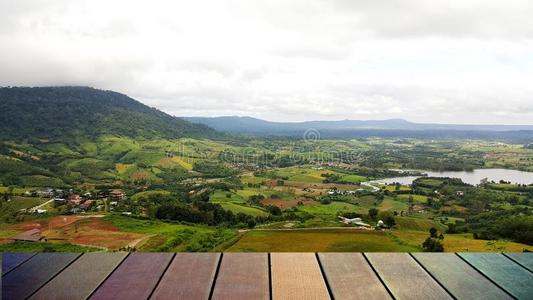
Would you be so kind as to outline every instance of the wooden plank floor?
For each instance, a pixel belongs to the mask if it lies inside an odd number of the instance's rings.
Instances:
[[[533,299],[533,277],[530,253],[496,254],[482,253],[308,253],[141,253],[118,253],[41,253],[33,255],[2,254],[2,299],[216,299],[454,299]]]
[[[467,262],[505,290],[512,295],[518,298],[525,299],[533,299],[533,273],[521,266],[517,264],[512,260],[501,254],[495,253],[459,253],[460,256]]]

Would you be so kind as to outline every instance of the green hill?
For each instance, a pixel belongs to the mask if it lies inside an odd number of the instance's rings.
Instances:
[[[123,94],[86,87],[13,87],[9,88],[0,88],[0,137],[13,139],[39,138],[64,140],[69,137],[96,137],[107,134],[131,137],[153,138],[204,137],[211,138],[219,135],[216,131],[204,125],[191,123],[147,106]]]

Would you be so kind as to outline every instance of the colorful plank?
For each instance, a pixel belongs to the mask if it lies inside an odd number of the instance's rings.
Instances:
[[[162,299],[182,299],[186,300],[203,299],[208,299],[213,282],[220,257],[220,253],[177,253],[150,299],[164,300]]]
[[[513,299],[511,297],[485,277],[453,253],[413,253],[413,255],[420,264],[453,295],[459,299]]]
[[[384,286],[369,265],[361,253],[320,253],[318,255],[325,276],[332,292],[333,298],[338,299],[392,299]]]
[[[320,269],[318,262],[314,253],[271,253],[272,296],[274,300],[281,299],[330,299],[328,290]]]
[[[2,256],[2,275],[6,274],[7,273],[23,263],[35,255],[34,253],[3,253]]]
[[[495,253],[457,253],[466,261],[509,293],[519,299],[533,299],[533,274],[527,270],[501,254]]]
[[[225,253],[222,257],[219,271],[216,280],[212,299],[220,300],[259,299],[270,299],[269,286],[268,254],[264,253]]]
[[[526,252],[522,253],[505,253],[504,255],[510,258],[530,271],[533,272],[533,253],[529,252]]]
[[[408,253],[364,253],[378,274],[392,293],[396,299],[453,299]]]
[[[24,299],[28,297],[76,259],[81,254],[65,253],[39,253],[31,258],[15,269],[3,276],[2,286],[4,299],[9,299],[13,300],[20,299]]]
[[[104,282],[89,299],[147,299],[150,295],[173,257],[173,253],[132,253],[121,264]]]
[[[59,300],[78,299],[85,299],[91,295],[96,289],[120,263],[128,254],[123,252],[111,253],[96,252],[84,254],[31,297],[30,299],[51,300],[55,299]]]

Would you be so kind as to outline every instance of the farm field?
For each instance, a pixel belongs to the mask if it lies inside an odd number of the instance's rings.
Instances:
[[[474,239],[471,234],[446,234],[443,241],[444,248],[446,252],[523,252],[524,250],[533,251],[533,246],[513,242],[504,240],[489,240],[491,241]],[[399,230],[392,233],[392,234],[402,241],[409,244],[416,245],[420,244],[427,238],[427,234],[425,232],[417,231],[409,231]]]
[[[225,250],[229,252],[329,252],[352,252],[369,251],[392,252],[404,252],[408,251],[413,252],[420,251],[419,247],[406,245],[392,238],[388,233],[370,230],[344,229],[314,229],[310,230],[255,230],[248,232],[233,245]]]

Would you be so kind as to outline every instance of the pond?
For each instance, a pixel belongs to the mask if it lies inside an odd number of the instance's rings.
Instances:
[[[509,181],[512,183],[521,184],[533,184],[533,172],[529,172],[506,169],[476,169],[472,171],[428,171],[420,170],[420,172],[424,173],[431,177],[441,177],[460,178],[463,182],[474,185],[478,184],[485,178],[491,181],[499,182],[500,180]],[[390,184],[397,182],[403,185],[407,185],[412,184],[413,181],[422,176],[404,176],[402,177],[398,177],[388,178],[372,181],[373,182],[385,184]]]

